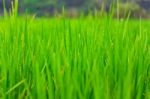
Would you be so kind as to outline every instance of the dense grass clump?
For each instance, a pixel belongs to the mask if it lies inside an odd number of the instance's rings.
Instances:
[[[0,20],[0,98],[3,99],[69,99],[150,99],[150,22],[143,20],[139,21],[133,20],[115,20],[108,17],[102,19],[89,17],[84,19],[81,18],[77,19],[57,18],[49,19],[35,19],[27,17],[25,18],[17,18],[13,17]]]

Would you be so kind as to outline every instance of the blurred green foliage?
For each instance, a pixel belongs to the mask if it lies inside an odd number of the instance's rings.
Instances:
[[[106,12],[109,12],[110,8],[112,7],[111,4],[114,4],[114,12],[119,14],[120,17],[125,17],[130,12],[132,17],[137,17],[141,16],[145,18],[146,17],[147,19],[148,15],[148,12],[150,12],[150,1],[140,0],[104,0],[19,0],[19,11],[22,13],[31,13],[38,15],[36,16],[50,15],[54,15],[62,13],[62,9],[64,8],[67,14],[68,12],[69,16],[77,16],[82,13],[87,14],[90,12],[100,11],[102,10]],[[5,0],[7,6],[5,7],[10,8],[8,7],[11,0]],[[120,1],[119,6],[119,11],[118,13],[117,6],[117,1]],[[2,8],[1,6],[3,5],[0,5],[0,11],[1,9]],[[148,4],[149,2],[149,6]],[[115,14],[114,16],[116,16]]]

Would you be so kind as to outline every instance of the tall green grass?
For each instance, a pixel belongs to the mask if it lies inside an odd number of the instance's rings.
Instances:
[[[56,18],[46,19],[44,18],[34,19],[34,17],[18,17],[15,9],[11,16],[0,20],[0,99],[70,99],[150,99],[150,23],[146,20],[115,20],[109,17],[101,18],[90,16],[86,18],[70,19],[64,18]]]
[[[47,98],[52,99],[56,98],[67,99],[133,99],[150,99],[150,32],[149,30],[150,24],[146,21],[125,20],[119,21],[107,18],[103,19],[94,18],[78,19],[59,19],[55,18],[51,19],[34,19],[26,17],[28,18],[6,19],[0,20],[0,98],[9,99],[19,99],[27,98],[34,99],[45,99]]]

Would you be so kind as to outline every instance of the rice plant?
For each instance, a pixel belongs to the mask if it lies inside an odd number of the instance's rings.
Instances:
[[[85,18],[69,19],[64,17],[60,18],[55,17],[53,18],[37,18],[25,16],[20,18],[17,14],[16,7],[14,11],[10,16],[0,19],[0,99],[150,99],[150,23],[146,20],[132,20],[128,19],[118,20],[113,19],[109,16],[102,18],[89,16]]]

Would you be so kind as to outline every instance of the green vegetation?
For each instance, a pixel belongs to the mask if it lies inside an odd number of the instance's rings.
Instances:
[[[119,12],[119,16],[122,17],[126,16],[126,13],[123,13],[130,11],[132,19],[133,18],[140,18],[138,17],[145,18],[150,18],[150,1],[148,0],[19,0],[19,14],[21,14],[21,15],[25,13],[36,14],[36,16],[54,16],[57,14],[61,14],[62,8],[65,8],[67,14],[69,17],[71,13],[72,15],[70,16],[74,17],[82,15],[84,13],[86,16],[88,13],[88,11],[90,11],[94,13],[96,11],[100,11],[102,10],[106,12],[108,14],[111,9],[113,3],[114,8],[115,8],[114,10],[117,14],[118,10],[121,12]],[[1,1],[5,1],[5,7],[7,8],[7,12],[11,7],[11,1],[15,1],[13,0],[0,0],[0,14],[2,14],[3,10],[3,2]],[[119,5],[116,3],[120,3]],[[119,9],[117,9],[118,7]]]
[[[0,99],[150,99],[150,30],[149,32],[150,23],[146,20],[133,20],[125,19],[117,20],[113,19],[109,16],[101,18],[92,16],[82,17],[75,19],[68,19],[64,17],[55,17],[50,19],[40,18],[39,19],[29,16],[19,17],[17,14],[17,0],[15,0],[16,2],[11,14],[9,18],[5,12],[5,17],[0,19]]]
[[[56,98],[67,99],[129,99],[149,99],[150,97],[150,33],[149,29],[150,23],[144,21],[140,21],[126,20],[118,21],[107,18],[103,19],[93,18],[90,17],[85,19],[66,19],[62,18],[46,19],[35,19],[27,17],[25,18],[15,18],[13,17],[8,19],[4,19],[0,21],[0,98],[11,99],[21,99],[26,98],[39,99],[43,99],[47,98],[52,99]]]

